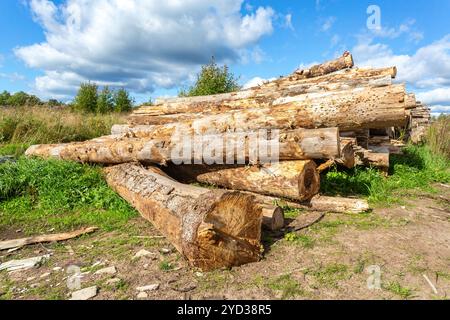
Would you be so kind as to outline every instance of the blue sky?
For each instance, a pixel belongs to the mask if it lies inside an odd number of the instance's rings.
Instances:
[[[433,113],[450,112],[450,1],[438,0],[397,1],[389,0],[308,0],[286,1],[226,0],[168,0],[163,2],[150,0],[58,0],[1,0],[0,5],[0,90],[33,92],[43,98],[71,99],[81,81],[94,81],[101,85],[122,86],[130,90],[138,102],[161,96],[176,95],[179,88],[190,84],[201,64],[208,62],[209,57],[213,55],[222,63],[227,63],[239,77],[242,84],[247,85],[289,73],[298,67],[334,58],[346,50],[352,51],[357,65],[377,67],[395,65],[399,68],[398,81],[407,83],[408,89],[416,93],[419,98],[433,107]],[[379,29],[367,29],[368,5],[378,5],[381,15]]]

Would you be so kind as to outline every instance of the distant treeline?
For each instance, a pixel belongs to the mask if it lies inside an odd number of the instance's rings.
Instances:
[[[55,99],[51,99],[47,101],[43,101],[34,95],[28,94],[22,91],[17,92],[12,94],[5,90],[0,95],[0,106],[13,106],[15,107],[28,105],[29,106],[36,106],[40,105],[55,106],[63,105],[65,104]]]

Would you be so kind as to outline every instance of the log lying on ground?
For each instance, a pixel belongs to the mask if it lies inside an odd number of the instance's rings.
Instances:
[[[259,261],[261,249],[260,243],[262,216],[262,211],[256,202],[254,196],[222,190],[211,190],[182,184],[148,170],[136,164],[122,164],[105,169],[106,179],[110,186],[137,209],[144,218],[152,222],[155,227],[168,238],[180,253],[194,266],[207,270],[224,267],[229,267]]]
[[[361,149],[356,152],[357,165],[378,168],[386,172],[389,170],[390,158],[389,152],[380,153],[374,152],[370,150]]]
[[[272,203],[261,195],[258,195],[257,200],[257,205],[262,211],[262,225],[265,229],[273,231],[281,229],[284,225],[284,212],[282,208]],[[159,168],[154,166],[150,166],[146,169],[158,175],[163,176],[176,182],[176,180],[171,177]],[[189,182],[194,182],[193,180]]]
[[[406,123],[407,115],[405,108],[405,85],[393,85],[385,88],[361,88],[330,93],[305,95],[290,97],[285,97],[275,100],[271,108],[260,108],[232,111],[214,115],[196,114],[196,119],[192,120],[153,126],[153,131],[177,132],[181,134],[192,133],[218,133],[239,131],[249,131],[261,129],[319,128],[330,127],[338,127],[342,130],[351,130],[367,128],[383,128],[393,126],[402,126]],[[137,118],[135,124],[142,125],[148,124],[152,117],[143,115]]]
[[[146,163],[165,164],[171,160],[187,158],[192,163],[204,163],[202,158],[205,153],[201,151],[208,150],[216,143],[221,141],[224,149],[216,151],[221,153],[222,157],[211,154],[218,162],[229,163],[235,163],[234,160],[243,159],[246,164],[249,160],[256,157],[253,137],[256,133],[227,133],[189,139],[183,140],[186,136],[179,137],[160,131],[137,132],[126,135],[107,136],[84,142],[77,142],[64,144],[42,145],[36,145],[29,148],[25,154],[31,156],[49,157],[86,163],[116,164],[137,161]],[[278,138],[278,148],[280,160],[316,159],[340,157],[338,128],[325,128],[308,130],[301,129],[281,131]],[[260,141],[269,143],[273,139],[270,135]],[[187,155],[182,153],[183,150],[195,150]],[[200,152],[193,152],[198,149]]]
[[[202,183],[209,184],[235,190],[251,191],[257,193],[288,198],[302,201],[309,199],[319,192],[320,184],[320,177],[316,170],[316,166],[313,161],[308,160],[304,161],[283,161],[278,163],[238,167],[225,165],[221,166],[195,165],[180,165],[182,166],[169,165],[166,169],[170,176],[184,182],[189,182],[196,181]]]
[[[355,152],[354,148],[356,147],[357,143],[357,139],[355,138],[340,138],[341,153],[340,157],[335,160],[336,163],[343,166],[347,168],[352,168],[356,165]]]
[[[341,197],[333,197],[317,195],[308,201],[302,202],[300,203],[274,197],[267,197],[269,196],[259,197],[256,195],[257,200],[263,203],[280,205],[283,208],[288,207],[298,209],[303,209],[307,210],[328,212],[341,213],[362,213],[371,209],[367,201],[362,199],[347,198]]]

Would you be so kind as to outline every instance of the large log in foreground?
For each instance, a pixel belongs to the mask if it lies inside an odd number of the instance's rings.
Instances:
[[[296,96],[282,97],[273,101],[272,106],[267,108],[258,108],[230,111],[219,114],[179,114],[175,115],[180,122],[157,125],[152,126],[154,131],[177,132],[181,134],[191,134],[218,133],[240,131],[249,131],[261,129],[274,129],[311,128],[338,127],[342,130],[352,130],[364,128],[382,128],[394,126],[403,126],[406,122],[408,116],[405,101],[406,93],[404,85],[393,85],[388,87],[374,88],[361,88],[332,92],[300,95]],[[155,116],[141,115],[132,121],[132,125],[143,125],[154,124]],[[157,118],[174,117],[170,115],[157,117]]]
[[[316,170],[316,164],[312,161],[284,161],[278,163],[239,167],[233,166],[182,165],[180,166],[171,165],[165,169],[172,177],[185,182],[190,182],[195,181],[236,190],[248,191],[263,194],[288,198],[301,201],[309,199],[319,192],[320,184],[320,177]]]
[[[171,179],[148,170],[136,164],[122,164],[105,169],[106,179],[110,186],[137,209],[144,218],[152,222],[155,227],[170,240],[179,252],[194,266],[207,270],[224,267],[229,267],[257,261],[260,259],[261,248],[260,243],[262,216],[262,209],[257,203],[254,196],[240,193],[221,190],[211,190],[179,183]]]
[[[128,132],[126,135],[106,136],[84,142],[77,142],[64,144],[42,145],[32,146],[24,153],[28,156],[52,157],[57,159],[70,160],[85,163],[117,164],[136,161],[165,165],[169,161],[184,160],[190,163],[205,163],[206,157],[214,158],[217,163],[238,163],[238,159],[246,164],[251,160],[258,160],[264,162],[260,155],[265,143],[270,144],[273,139],[270,135],[255,137],[256,132],[242,133],[225,133],[216,135],[200,136],[180,136],[150,129],[147,131]],[[325,128],[309,130],[301,129],[281,131],[278,136],[278,152],[280,160],[293,160],[331,158],[339,157],[339,133],[337,128]],[[222,145],[222,149],[216,149],[217,145]],[[259,148],[254,145],[257,141]]]

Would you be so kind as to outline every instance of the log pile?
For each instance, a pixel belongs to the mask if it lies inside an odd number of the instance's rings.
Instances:
[[[261,256],[261,229],[277,230],[285,226],[281,202],[288,206],[320,211],[349,212],[360,212],[368,210],[367,202],[359,199],[332,198],[319,195],[320,185],[320,172],[334,165],[344,168],[352,168],[359,165],[376,167],[386,172],[389,167],[389,153],[400,153],[404,142],[394,140],[392,134],[396,128],[410,128],[413,136],[418,127],[426,126],[429,119],[426,108],[416,102],[413,94],[407,93],[404,84],[393,84],[397,71],[395,67],[376,69],[354,68],[352,55],[346,51],[342,57],[242,91],[208,96],[161,99],[153,105],[140,107],[132,112],[126,125],[114,125],[110,135],[83,142],[31,146],[25,155],[106,165],[104,171],[108,184],[134,207],[172,242],[175,247],[192,265],[206,270],[257,261]]]

